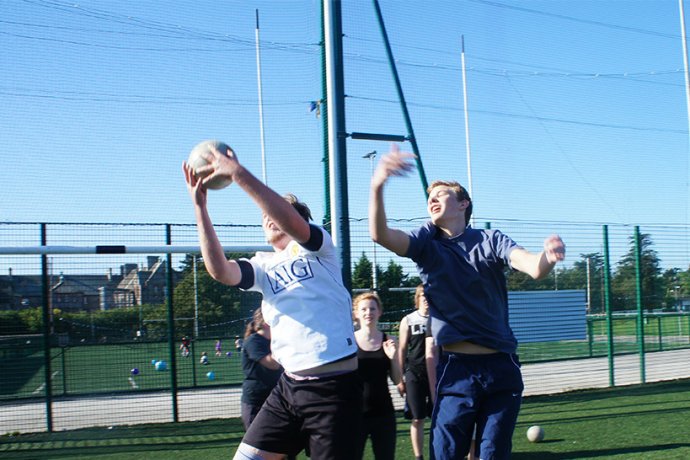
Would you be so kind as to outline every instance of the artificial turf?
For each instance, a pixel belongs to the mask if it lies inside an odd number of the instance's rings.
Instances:
[[[690,459],[690,432],[687,428],[690,417],[690,379],[650,384],[525,398],[514,436],[513,459]],[[244,433],[239,418],[195,422],[129,426],[110,429],[87,429],[50,433],[40,433],[0,437],[0,458],[23,459],[92,459],[130,460],[133,456],[148,459],[229,459]],[[399,416],[398,426],[397,459],[411,459],[408,423]],[[547,435],[542,443],[529,443],[524,435],[528,427],[536,424],[543,426]],[[364,458],[373,459],[371,452],[367,451]]]

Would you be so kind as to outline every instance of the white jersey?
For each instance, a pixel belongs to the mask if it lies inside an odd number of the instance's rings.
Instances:
[[[271,328],[271,353],[287,372],[297,372],[333,362],[355,354],[357,350],[351,313],[351,298],[343,283],[337,254],[329,234],[319,227],[324,238],[320,249],[313,252],[292,241],[280,252],[259,252],[249,260],[254,271],[254,285],[246,290],[262,292],[263,296],[262,311],[264,319]]]

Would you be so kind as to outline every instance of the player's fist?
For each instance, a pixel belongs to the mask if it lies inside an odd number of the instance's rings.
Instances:
[[[559,235],[553,235],[544,240],[544,252],[548,262],[550,263],[554,263],[565,260],[566,249],[565,245]]]

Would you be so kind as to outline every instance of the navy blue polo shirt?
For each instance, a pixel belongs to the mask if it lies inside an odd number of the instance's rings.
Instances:
[[[515,353],[517,346],[517,341],[510,327],[506,283],[504,269],[510,267],[509,256],[513,249],[520,247],[510,238],[497,230],[476,230],[468,226],[460,236],[446,240],[430,221],[410,234],[410,245],[405,256],[410,258],[416,263],[430,309],[432,335],[439,346],[460,341],[466,341],[508,353]]]

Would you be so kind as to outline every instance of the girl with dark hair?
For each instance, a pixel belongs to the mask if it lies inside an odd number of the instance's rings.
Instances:
[[[241,417],[246,430],[247,429],[277,382],[283,371],[281,366],[272,357],[270,347],[271,332],[269,326],[265,322],[260,307],[255,310],[250,322],[246,326],[241,358],[242,367],[245,378],[242,385],[241,408]]]

